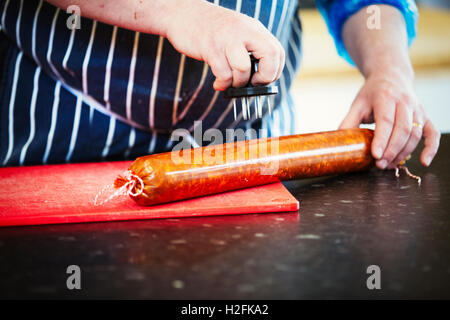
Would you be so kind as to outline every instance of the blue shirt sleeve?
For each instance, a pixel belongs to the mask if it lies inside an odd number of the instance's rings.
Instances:
[[[408,39],[408,45],[410,45],[416,36],[416,25],[418,17],[418,11],[414,0],[316,0],[316,4],[328,27],[328,29],[334,40],[338,54],[351,64],[355,65],[346,49],[343,42],[341,32],[343,25],[349,17],[364,7],[376,4],[384,4],[394,6],[402,12],[406,24]]]

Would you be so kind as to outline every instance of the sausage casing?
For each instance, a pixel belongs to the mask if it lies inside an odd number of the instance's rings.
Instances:
[[[141,178],[144,185],[135,183],[132,197],[139,205],[152,205],[213,194],[286,180],[316,177],[364,170],[369,168],[375,163],[370,151],[370,147],[373,137],[373,131],[368,129],[349,129],[336,131],[288,136],[274,138],[250,140],[192,149],[168,152],[140,157],[135,160],[130,167],[131,174]],[[124,186],[125,181],[123,177],[118,177],[115,182],[116,187]]]

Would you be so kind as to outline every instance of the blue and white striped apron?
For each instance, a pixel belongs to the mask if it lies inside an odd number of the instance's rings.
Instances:
[[[81,29],[69,29],[66,24],[69,14],[42,0],[0,0],[1,29],[10,45],[3,63],[0,93],[0,165],[6,166],[108,160],[132,159],[142,155],[170,150],[174,142],[169,139],[173,130],[181,128],[193,131],[195,120],[202,120],[202,129],[217,128],[224,132],[228,128],[264,128],[273,136],[292,134],[295,126],[294,106],[289,90],[299,64],[301,53],[301,30],[296,0],[210,0],[218,5],[239,11],[260,20],[280,41],[286,51],[286,66],[281,77],[276,84],[282,89],[275,99],[275,108],[272,114],[265,113],[262,121],[244,121],[241,114],[234,120],[232,102],[223,97],[223,93],[214,91],[212,85],[214,77],[209,67],[203,62],[192,59],[176,51],[167,40],[159,36],[139,33],[85,18],[81,18]]]

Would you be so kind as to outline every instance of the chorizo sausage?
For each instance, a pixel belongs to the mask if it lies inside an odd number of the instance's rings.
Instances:
[[[139,205],[153,205],[213,194],[286,180],[316,177],[364,170],[373,166],[374,160],[369,149],[373,138],[373,131],[368,129],[349,129],[335,131],[242,141],[198,148],[175,151],[139,157],[130,165],[128,178],[118,177],[115,182],[115,187],[119,188],[132,179],[142,179],[138,182],[134,183],[130,194]]]

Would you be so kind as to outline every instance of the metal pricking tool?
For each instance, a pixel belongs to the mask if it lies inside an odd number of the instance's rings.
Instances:
[[[262,118],[263,115],[262,108],[265,102],[260,100],[266,96],[274,95],[278,93],[278,86],[257,86],[253,87],[251,84],[251,80],[254,74],[254,73],[258,71],[258,60],[253,57],[252,53],[249,53],[251,61],[251,73],[250,78],[246,86],[242,88],[235,88],[231,87],[227,89],[224,93],[225,98],[233,99],[234,117],[236,121],[237,115],[237,108],[236,99],[241,98],[242,115],[245,121],[251,118],[251,112],[250,108],[249,97],[255,97],[255,103],[254,110],[255,118]],[[267,97],[268,110],[270,114],[271,112],[270,97]]]

